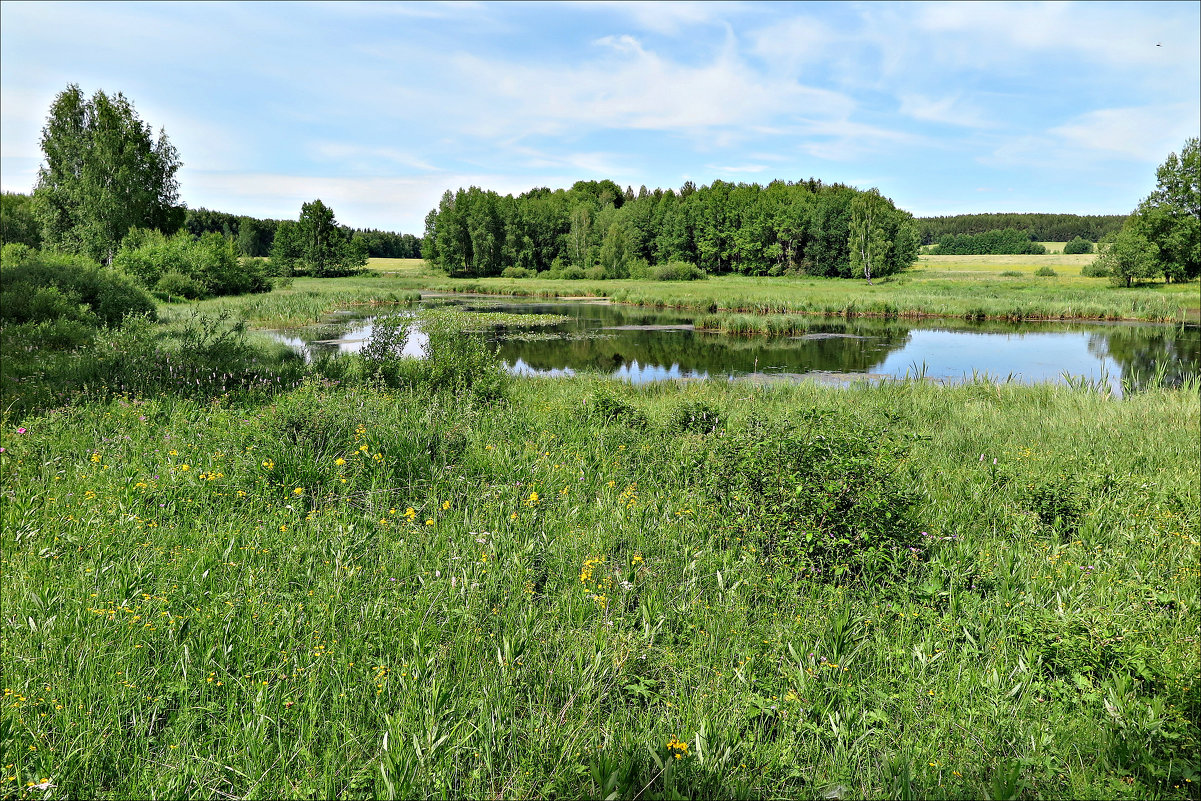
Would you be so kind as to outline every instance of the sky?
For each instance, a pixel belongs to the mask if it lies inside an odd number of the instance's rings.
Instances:
[[[180,195],[189,207],[296,220],[302,203],[321,197],[346,225],[422,234],[425,216],[445,190],[475,185],[505,194],[607,178],[634,190],[696,183],[818,179],[877,189],[916,216],[1001,211],[1125,214],[1155,187],[1155,167],[1201,130],[1201,3],[566,3],[98,3],[4,2],[0,4],[0,183],[5,191],[30,192],[41,160],[40,132],[55,96],[73,82],[86,94],[124,92],[142,120],[164,131],[181,154]]]

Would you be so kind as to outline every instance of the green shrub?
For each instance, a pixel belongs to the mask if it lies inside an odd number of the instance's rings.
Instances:
[[[1056,271],[1052,267],[1044,265],[1034,272],[1036,276],[1045,277],[1053,277],[1057,275]]]
[[[795,424],[755,420],[727,432],[714,455],[715,494],[724,506],[730,534],[757,542],[763,557],[796,576],[804,574],[828,581],[883,575],[901,569],[919,550],[920,534],[913,518],[917,495],[902,486],[895,467],[905,457],[906,448],[890,432],[832,419],[828,412],[805,412]]]
[[[635,429],[644,429],[648,422],[645,413],[607,387],[602,387],[593,392],[586,402],[586,409],[588,414],[606,423],[620,423]]]
[[[561,278],[568,280],[579,280],[585,278],[585,270],[582,268],[574,265],[570,265],[563,268],[561,272]]]
[[[672,261],[665,264],[652,267],[649,278],[656,281],[683,281],[698,280],[707,278],[707,274],[697,266],[688,262],[680,261]]]
[[[600,280],[609,278],[605,269],[605,268],[598,265],[587,269],[584,272],[584,277],[590,280]]]
[[[184,300],[193,300],[201,298],[206,294],[203,286],[190,277],[175,271],[171,271],[162,275],[156,283],[154,289],[155,294],[162,299],[169,301]]]
[[[1006,277],[1024,277],[1024,273],[1020,271],[1014,270],[1005,270],[1000,273],[1001,276]]]
[[[1063,251],[1064,255],[1071,254],[1089,254],[1094,252],[1093,243],[1082,237],[1078,236],[1065,244]]]
[[[1097,260],[1095,260],[1083,266],[1081,270],[1081,275],[1085,277],[1109,277],[1111,273],[1109,269]]]
[[[651,266],[647,260],[639,257],[630,260],[628,264],[628,272],[630,278],[638,280],[648,280],[651,275]]]
[[[725,421],[723,414],[715,407],[703,401],[686,401],[673,408],[668,421],[669,430],[682,433],[694,433],[709,434],[714,433],[721,428]]]
[[[67,319],[90,325],[119,326],[128,315],[154,315],[155,306],[152,297],[127,276],[113,270],[102,268],[85,257],[42,253],[20,245],[6,245],[0,258],[0,295],[4,296],[0,308],[0,318],[6,323],[30,323]]]
[[[505,267],[500,276],[507,278],[522,279],[534,277],[537,271],[531,269],[515,266]]]
[[[200,297],[210,295],[234,295],[270,291],[271,285],[259,259],[238,259],[233,242],[216,233],[208,233],[194,239],[186,230],[167,237],[156,231],[134,229],[125,238],[113,261],[115,267],[139,278],[145,286],[157,289],[166,275],[174,274],[190,280],[190,284],[181,283],[177,278],[167,279],[167,285],[188,289],[187,297]],[[167,294],[183,294],[160,289]]]

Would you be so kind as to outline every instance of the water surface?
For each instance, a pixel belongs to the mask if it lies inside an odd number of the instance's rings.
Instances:
[[[955,382],[981,375],[1030,383],[1065,380],[1065,375],[1108,384],[1117,392],[1124,375],[1145,379],[1161,369],[1170,381],[1197,374],[1201,366],[1201,328],[1121,323],[1027,323],[888,320],[805,317],[805,332],[787,337],[729,335],[693,329],[694,313],[581,300],[534,301],[457,296],[430,296],[422,306],[450,306],[466,311],[498,311],[519,314],[555,314],[569,317],[563,324],[533,331],[507,330],[489,334],[508,370],[516,374],[561,376],[590,371],[637,383],[673,379],[827,380],[839,382],[920,375],[932,380]],[[357,352],[371,336],[373,318],[343,314],[322,325],[276,333],[280,339],[309,354]],[[404,349],[407,355],[421,356],[426,337],[415,327]]]

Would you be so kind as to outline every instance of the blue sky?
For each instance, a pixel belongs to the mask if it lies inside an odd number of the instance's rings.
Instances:
[[[812,177],[878,189],[917,216],[992,211],[1127,213],[1154,187],[1156,165],[1201,129],[1201,3],[833,3],[552,3],[74,4],[0,3],[0,174],[4,191],[30,191],[40,158],[39,135],[53,97],[69,83],[130,97],[143,121],[164,129],[181,154],[181,196],[189,206],[294,220],[302,203],[320,196],[346,224],[421,234],[424,216],[445,189],[471,185],[515,193],[537,186],[565,187],[580,179],[611,178],[624,186],[677,187],[684,182],[797,180]]]

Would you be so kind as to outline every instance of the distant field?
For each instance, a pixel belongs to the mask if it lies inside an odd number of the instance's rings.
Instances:
[[[1197,283],[1178,285],[1153,284],[1128,289],[1110,286],[1107,279],[1081,277],[1080,270],[1094,256],[1060,254],[1043,256],[921,256],[912,270],[869,285],[862,281],[808,277],[759,278],[729,275],[692,282],[661,282],[645,280],[565,280],[482,278],[449,278],[414,259],[371,259],[368,275],[387,280],[386,288],[551,297],[595,296],[638,305],[678,307],[704,312],[795,313],[916,317],[927,316],[964,317],[975,319],[1118,319],[1160,321],[1196,321],[1201,314]],[[1055,276],[1038,276],[1034,272],[1045,265],[1057,271]]]

